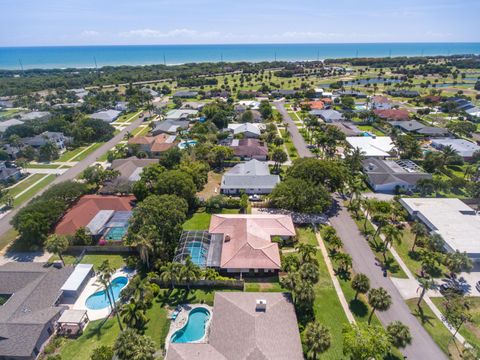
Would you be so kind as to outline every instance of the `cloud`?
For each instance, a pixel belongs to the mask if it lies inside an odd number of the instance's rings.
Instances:
[[[218,38],[221,34],[218,32],[210,31],[212,32],[200,32],[196,30],[186,29],[187,28],[168,30],[170,31],[163,31],[152,29],[145,28],[147,29],[138,29],[132,30],[125,32],[120,33],[119,36],[126,38],[137,37],[153,39],[156,38],[189,38],[193,39],[204,38]]]
[[[92,30],[84,30],[81,34],[82,37],[95,37],[99,35],[99,32]]]

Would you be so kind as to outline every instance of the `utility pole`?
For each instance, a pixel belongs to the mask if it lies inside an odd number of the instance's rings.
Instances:
[[[18,59],[19,64],[20,64],[22,75],[24,75],[24,70],[23,65],[21,59]]]
[[[99,77],[98,68],[96,58],[94,55],[95,70],[96,68],[97,77]]]

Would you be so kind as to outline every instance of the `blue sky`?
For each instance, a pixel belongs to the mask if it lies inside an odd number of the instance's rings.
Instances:
[[[0,46],[84,45],[103,44],[175,44],[262,43],[325,43],[348,42],[480,42],[480,26],[478,22],[480,0],[307,0],[127,0],[0,0],[1,17],[0,26]]]

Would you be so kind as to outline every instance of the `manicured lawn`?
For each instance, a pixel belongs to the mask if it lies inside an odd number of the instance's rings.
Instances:
[[[0,250],[15,240],[18,236],[19,235],[17,231],[13,228],[10,229],[0,237]]]
[[[314,246],[318,246],[317,238],[316,238],[315,234],[310,227],[296,227],[297,235],[299,242],[306,243]]]
[[[99,269],[98,268],[104,260],[109,260],[111,266],[116,269],[122,268],[125,264],[126,256],[115,254],[93,253],[89,254],[86,254],[79,263],[86,264],[93,264],[95,269]],[[65,254],[63,257],[66,264],[74,264],[77,258],[76,256]],[[51,262],[59,259],[57,255],[53,255],[49,260]]]
[[[37,169],[56,169],[60,166],[55,164],[41,163],[28,163],[27,165],[26,163],[26,168],[28,171],[28,168]]]
[[[357,126],[359,130],[360,130],[372,133],[376,135],[381,136],[385,135],[385,134],[372,126],[368,125],[363,125],[361,126]]]
[[[20,196],[14,199],[14,207],[34,197],[41,189],[45,187],[55,179],[57,177],[54,175],[46,175],[41,181],[24,193]]]
[[[33,174],[9,190],[9,194],[12,196],[16,196],[17,195],[32,185],[37,181],[41,179],[46,175],[43,174]]]
[[[148,125],[144,127],[138,127],[132,131],[132,135],[135,136],[142,136],[147,135],[150,130],[150,128]]]
[[[418,299],[405,300],[410,309],[412,314],[413,314],[427,331],[440,348],[447,354],[451,354],[453,359],[460,359],[459,353],[452,340],[452,335],[439,319],[438,320],[428,306],[422,300],[421,308],[420,310],[417,306]],[[461,344],[457,344],[460,350],[462,348]]]
[[[459,333],[471,344],[480,347],[480,298],[476,297],[468,298],[470,309],[469,307],[469,311],[472,316],[472,320],[461,327]],[[443,297],[436,297],[431,299],[442,313],[444,313],[445,309],[443,304],[445,300]]]
[[[328,327],[331,333],[332,341],[330,349],[322,355],[322,359],[343,359],[343,341],[342,328],[349,323],[338,298],[321,253],[318,250],[317,257],[319,264],[320,278],[319,282],[315,285],[315,289],[314,314],[315,320]],[[304,242],[312,242],[307,238],[314,236],[313,230],[308,229],[299,233],[299,241]],[[314,320],[310,318],[308,321]]]
[[[76,161],[80,161],[84,159],[93,152],[99,148],[105,143],[103,142],[98,142],[100,143],[95,143],[87,150],[79,155],[74,159],[72,160]]]
[[[87,146],[82,146],[69,151],[64,152],[59,158],[59,159],[55,161],[62,162],[66,162],[75,160],[77,159],[74,159],[76,156],[87,148]]]
[[[204,211],[201,211],[194,213],[192,217],[186,221],[183,225],[183,230],[208,230],[212,214],[208,213]],[[237,214],[241,211],[238,209],[223,209],[221,213],[224,214]]]

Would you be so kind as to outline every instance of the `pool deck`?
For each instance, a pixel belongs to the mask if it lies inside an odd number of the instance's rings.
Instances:
[[[85,286],[81,293],[77,298],[74,304],[67,305],[72,309],[79,310],[87,310],[87,314],[90,321],[99,320],[108,317],[111,312],[111,308],[110,305],[103,309],[97,310],[93,310],[86,307],[86,301],[88,297],[98,291],[103,290],[103,287],[98,280],[98,276],[96,275],[91,278]],[[130,280],[135,274],[135,270],[127,269],[123,268],[116,271],[112,276],[112,280],[118,277],[125,276]]]
[[[210,313],[210,317],[206,325],[205,335],[202,339],[189,343],[208,343],[209,330],[213,315],[213,307],[205,304],[184,304],[178,306],[182,308],[180,312],[175,320],[171,320],[170,328],[166,338],[165,351],[167,351],[172,337],[174,333],[184,327],[187,323],[190,311],[196,308],[206,308]],[[169,319],[174,310],[168,312]]]

